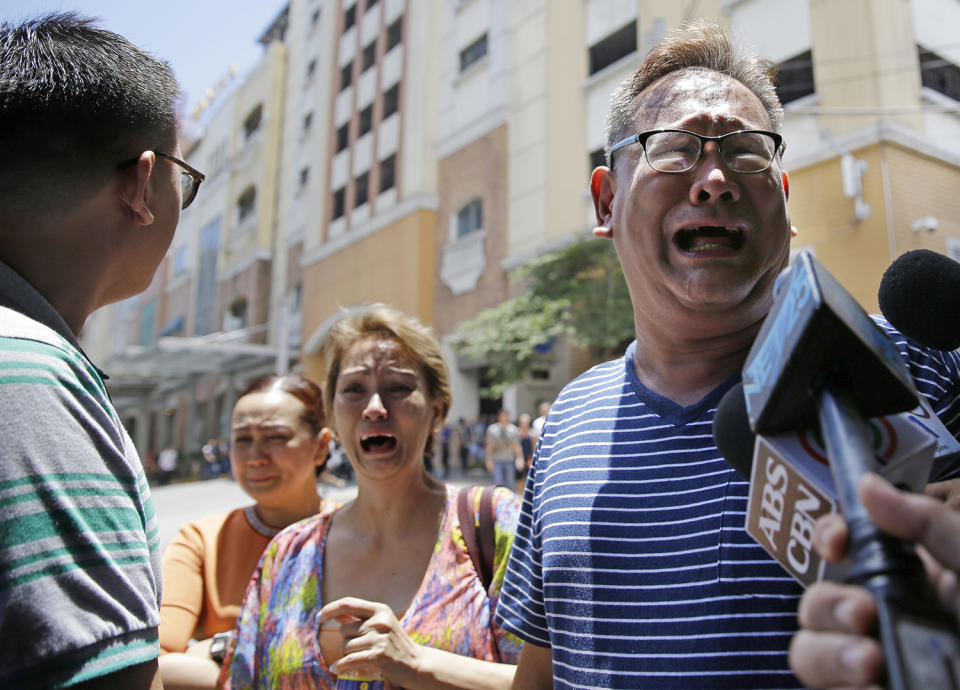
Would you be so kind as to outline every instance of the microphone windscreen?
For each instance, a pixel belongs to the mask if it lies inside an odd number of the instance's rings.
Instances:
[[[926,249],[908,251],[895,260],[883,274],[878,293],[879,306],[885,318],[900,332],[924,345],[935,349],[947,351],[960,348],[960,263],[942,254]]]
[[[742,383],[736,383],[723,397],[718,405],[713,422],[713,432],[716,445],[727,462],[744,478],[750,480],[755,442],[755,435],[750,427]]]

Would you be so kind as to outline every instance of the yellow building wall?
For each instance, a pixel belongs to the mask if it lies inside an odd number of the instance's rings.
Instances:
[[[853,152],[856,158],[868,164],[862,179],[864,200],[871,205],[870,217],[858,223],[854,217],[854,199],[843,195],[840,156],[791,172],[789,208],[791,220],[800,232],[793,242],[793,248],[809,248],[852,294],[868,312],[878,313],[877,292],[883,273],[895,257],[911,249],[927,248],[946,253],[946,236],[960,236],[960,169],[889,142],[881,142]],[[910,228],[914,220],[927,215],[939,218],[941,228],[935,233],[915,232]]]
[[[436,213],[431,211],[418,211],[303,269],[303,336],[305,346],[327,320],[343,308],[375,302],[384,302],[420,319],[423,323],[431,324],[433,319],[433,279],[434,269]],[[319,380],[320,372],[316,354],[303,350],[301,362],[307,376]]]

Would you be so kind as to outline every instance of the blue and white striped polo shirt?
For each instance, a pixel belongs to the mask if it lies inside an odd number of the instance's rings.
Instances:
[[[712,439],[712,422],[717,402],[737,378],[730,379],[694,406],[683,408],[643,387],[632,366],[635,343],[621,359],[599,365],[567,385],[552,407],[526,487],[520,523],[496,616],[504,627],[532,644],[552,647],[555,688],[794,688],[800,685],[788,668],[787,650],[795,628],[800,586],[744,532],[748,484],[723,460]],[[955,434],[960,430],[959,404],[960,357],[918,350],[896,333],[900,349],[910,360],[920,390],[935,400],[934,407]]]

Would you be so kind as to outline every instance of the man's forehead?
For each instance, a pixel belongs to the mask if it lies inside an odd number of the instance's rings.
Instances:
[[[635,119],[639,130],[675,127],[686,121],[704,120],[708,123],[738,122],[744,127],[770,129],[769,115],[757,96],[741,82],[729,76],[716,71],[703,68],[687,68],[663,76],[645,89],[637,98],[637,112]]]

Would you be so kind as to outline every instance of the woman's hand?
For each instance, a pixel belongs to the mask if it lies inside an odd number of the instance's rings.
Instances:
[[[381,675],[395,685],[414,686],[424,648],[412,640],[403,629],[393,611],[385,604],[352,597],[345,597],[329,603],[322,608],[320,614],[320,624],[333,620],[340,622],[340,631],[343,638],[343,657],[331,666],[331,671],[339,675],[352,674],[371,676]]]

